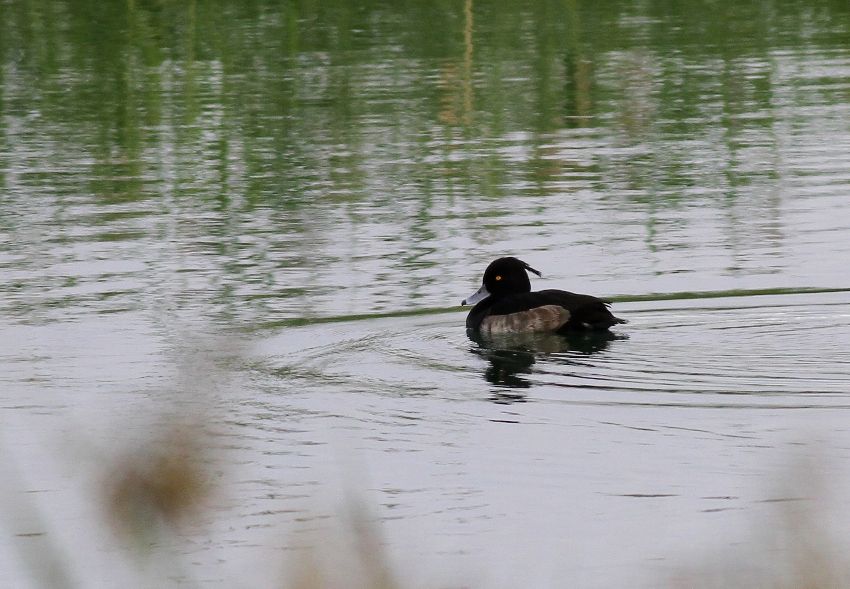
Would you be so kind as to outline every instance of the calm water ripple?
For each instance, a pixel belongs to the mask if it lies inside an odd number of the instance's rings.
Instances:
[[[630,321],[619,336],[601,340],[547,336],[515,337],[475,344],[460,336],[462,317],[455,315],[375,320],[342,329],[341,324],[300,327],[265,343],[263,349],[273,349],[272,365],[261,365],[260,372],[271,372],[273,382],[285,375],[307,387],[314,380],[349,391],[387,388],[387,394],[431,394],[454,399],[479,392],[469,390],[468,376],[484,363],[482,376],[497,387],[530,389],[522,400],[650,405],[656,403],[724,407],[819,407],[850,406],[850,377],[844,368],[850,361],[846,344],[850,335],[850,313],[846,312],[847,293],[762,296],[751,299],[727,299],[682,301],[668,310],[623,306]],[[301,341],[328,342],[301,348]],[[738,307],[729,303],[749,303]]]
[[[342,571],[337,586],[351,587],[343,555],[356,541],[332,542],[351,514],[342,513],[357,492],[390,563],[402,571],[400,586],[528,586],[623,587],[664,585],[691,560],[751,545],[741,521],[773,531],[780,527],[770,505],[819,495],[808,488],[785,493],[773,481],[791,460],[811,459],[839,498],[850,494],[850,311],[848,194],[850,190],[850,4],[843,0],[683,3],[554,1],[512,2],[384,2],[112,3],[6,0],[0,26],[0,407],[3,411],[0,486],[9,533],[0,542],[0,569],[9,585],[34,585],[45,566],[26,569],[27,554],[68,554],[81,586],[243,585],[287,585],[264,565],[333,544],[328,572]],[[156,537],[166,573],[139,572],[103,525],[100,481],[117,479],[107,459],[125,445],[138,453],[168,423],[200,419],[213,435],[211,476],[221,488],[196,530]],[[453,305],[477,287],[488,261],[512,253],[545,272],[534,288],[562,288],[614,298],[617,312],[631,321],[610,338],[536,336],[472,341]],[[766,559],[769,576],[802,559],[783,547]],[[760,579],[737,586],[789,585]]]

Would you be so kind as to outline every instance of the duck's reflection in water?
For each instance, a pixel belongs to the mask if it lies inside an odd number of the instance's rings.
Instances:
[[[489,361],[483,375],[486,380],[495,386],[491,399],[497,403],[508,403],[525,402],[526,394],[523,389],[528,389],[535,383],[526,376],[533,374],[533,366],[540,359],[546,358],[561,363],[567,363],[577,355],[590,355],[606,349],[618,336],[610,332],[580,332],[564,335],[549,333],[530,333],[493,335],[470,332],[469,337],[476,345],[471,348],[471,352]]]

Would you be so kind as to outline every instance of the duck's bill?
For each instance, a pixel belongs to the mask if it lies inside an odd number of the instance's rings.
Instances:
[[[490,294],[483,284],[478,291],[469,297],[462,301],[461,306],[469,305],[473,305],[487,298]]]

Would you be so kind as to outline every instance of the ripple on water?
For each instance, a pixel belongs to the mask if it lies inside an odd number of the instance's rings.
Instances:
[[[288,329],[261,344],[258,371],[275,388],[283,381],[296,388],[327,392],[359,392],[387,396],[421,395],[460,400],[488,398],[502,402],[517,400],[560,403],[718,407],[800,408],[850,406],[850,349],[850,314],[847,310],[847,292],[618,304],[618,312],[631,320],[610,339],[547,336],[523,337],[491,342],[472,342],[464,334],[462,314],[451,314],[337,323]]]

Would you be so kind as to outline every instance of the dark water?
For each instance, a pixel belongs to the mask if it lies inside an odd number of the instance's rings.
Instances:
[[[0,570],[22,583],[35,574],[21,561],[29,546],[75,548],[68,565],[82,586],[134,585],[138,569],[102,526],[97,491],[105,456],[142,442],[168,414],[203,415],[214,435],[219,492],[201,527],[158,544],[174,554],[176,575],[145,571],[141,577],[180,584],[270,583],[287,561],[339,534],[330,561],[346,553],[346,504],[357,494],[403,586],[691,586],[688,570],[731,561],[762,527],[782,528],[774,509],[779,500],[813,498],[815,490],[788,490],[789,481],[827,479],[817,506],[849,489],[850,327],[850,215],[850,6],[846,2],[674,3],[621,2],[445,3],[111,3],[11,1],[0,4],[0,391],[5,515]],[[630,320],[611,338],[524,337],[477,343],[466,336],[457,303],[477,288],[485,264],[509,252],[545,272],[535,284],[613,297],[617,314]],[[794,465],[809,459],[819,476],[801,476]],[[785,544],[765,561],[794,559]]]

